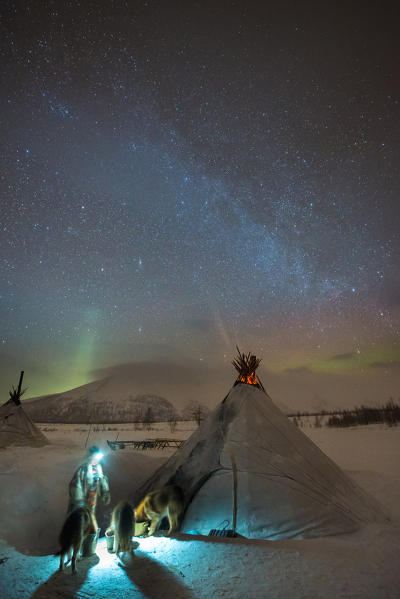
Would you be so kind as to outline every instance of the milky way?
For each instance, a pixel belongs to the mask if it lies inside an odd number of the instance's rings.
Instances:
[[[345,3],[309,3],[303,7],[287,2],[44,2],[4,2],[2,7],[1,178],[1,345],[5,389],[18,369],[30,364],[34,392],[55,391],[87,381],[93,368],[130,360],[166,358],[229,361],[236,343],[259,353],[272,372],[385,374],[390,393],[399,369],[398,331],[399,317],[399,77],[398,8],[370,2],[360,10]]]

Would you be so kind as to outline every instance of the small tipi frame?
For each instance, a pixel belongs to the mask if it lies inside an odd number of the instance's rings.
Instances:
[[[9,393],[10,398],[0,407],[0,448],[11,446],[43,446],[49,443],[47,439],[23,409],[21,401],[21,397],[26,390],[22,390],[23,371],[21,371],[20,380],[16,390],[13,386]]]

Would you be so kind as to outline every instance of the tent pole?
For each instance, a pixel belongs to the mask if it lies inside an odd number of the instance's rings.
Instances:
[[[18,399],[20,398],[21,392],[22,382],[24,374],[24,371],[21,371],[20,376],[18,387],[17,394]]]
[[[237,466],[234,454],[232,451],[230,455],[232,465],[233,481],[233,524],[232,526],[234,535],[236,532],[237,510]]]

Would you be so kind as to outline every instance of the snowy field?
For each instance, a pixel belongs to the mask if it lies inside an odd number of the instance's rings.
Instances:
[[[168,424],[154,424],[152,430],[135,430],[135,425],[40,425],[51,444],[42,448],[14,448],[0,451],[0,595],[1,599],[28,598],[119,598],[125,596],[150,599],[186,599],[215,597],[244,598],[351,598],[392,599],[400,598],[400,427],[387,428],[377,425],[349,429],[307,428],[303,431],[355,481],[382,503],[392,522],[370,526],[354,534],[311,540],[291,540],[269,541],[199,537],[181,534],[172,539],[157,537],[138,539],[139,546],[132,560],[123,562],[106,551],[104,538],[99,542],[97,555],[78,562],[78,575],[72,576],[69,567],[62,574],[57,571],[59,559],[51,555],[57,548],[57,537],[65,515],[68,483],[87,446],[98,444],[106,453],[103,466],[109,477],[112,496],[112,505],[98,515],[100,523],[106,527],[111,509],[121,498],[129,497],[174,450],[136,452],[129,449],[109,451],[106,441],[163,437],[186,439],[194,429],[195,423],[179,423],[172,434]]]
[[[98,445],[108,450],[107,440],[114,441],[150,439],[160,437],[186,440],[197,427],[195,423],[191,421],[177,422],[174,432],[172,432],[169,423],[152,423],[150,429],[144,428],[142,424],[127,423],[121,424],[63,424],[54,423],[38,424],[39,428],[46,436],[51,443],[58,444],[75,445],[81,448],[88,447],[92,445]]]

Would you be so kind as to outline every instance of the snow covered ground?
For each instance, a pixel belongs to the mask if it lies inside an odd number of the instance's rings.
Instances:
[[[151,431],[135,431],[133,425],[88,426],[72,425],[45,425],[41,427],[52,444],[41,448],[16,448],[0,451],[0,597],[4,599],[25,598],[116,598],[127,596],[150,599],[187,599],[208,597],[253,598],[348,598],[395,599],[400,597],[400,467],[399,463],[400,427],[386,428],[377,425],[344,430],[321,428],[303,430],[318,446],[364,488],[383,504],[392,519],[389,523],[370,526],[354,534],[311,540],[266,541],[177,535],[174,539],[155,537],[140,539],[134,558],[126,563],[107,553],[104,538],[99,543],[97,555],[78,562],[78,575],[72,576],[68,567],[62,574],[57,571],[59,559],[50,554],[57,548],[57,539],[67,505],[67,485],[83,454],[89,431],[88,446],[95,443],[106,449],[106,440],[160,437],[186,438],[194,428],[194,423],[179,423],[173,434],[167,425],[155,425]],[[113,504],[98,515],[103,526],[107,524],[111,507],[120,499],[129,496],[173,452],[136,452],[127,449],[106,453],[103,470],[109,475]]]

